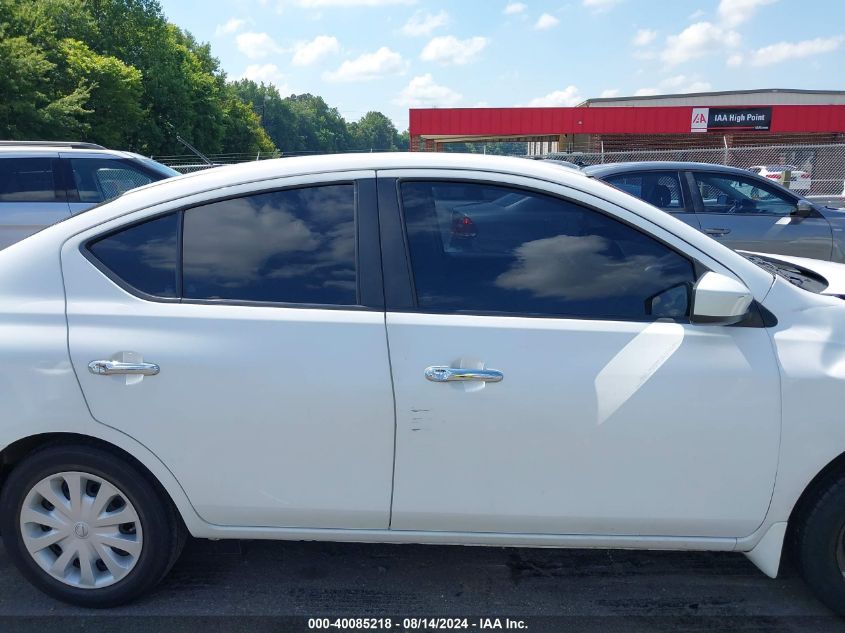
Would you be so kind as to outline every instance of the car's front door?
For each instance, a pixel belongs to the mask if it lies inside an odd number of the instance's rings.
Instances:
[[[327,528],[387,528],[389,515],[394,439],[393,401],[384,326],[374,181],[372,171],[266,183],[230,188],[174,210],[172,205],[141,212],[90,231],[67,243],[62,252],[72,362],[94,419],[133,437],[154,452],[178,479],[201,518],[219,525]]]
[[[396,401],[397,426],[392,528],[497,533],[587,534],[738,537],[751,533],[763,521],[773,488],[779,440],[779,378],[768,335],[763,328],[691,325],[688,318],[691,287],[702,268],[661,240],[682,242],[651,224],[657,239],[632,225],[645,221],[615,206],[616,218],[601,211],[611,206],[566,188],[498,175],[495,185],[472,173],[457,181],[411,171],[390,173],[397,181],[379,179],[379,193],[386,198],[398,191],[408,250],[407,261],[396,245],[405,243],[398,224],[381,204],[388,309],[387,326]],[[490,201],[507,195],[524,199],[497,212],[487,203],[477,218],[467,200]],[[447,201],[463,199],[459,213]],[[405,292],[400,281],[406,273],[411,280]]]
[[[833,239],[830,224],[820,213],[813,211],[806,217],[796,213],[798,198],[767,183],[761,178],[716,172],[691,172],[699,219],[702,231],[734,249],[764,252],[826,260],[831,260]]]
[[[101,154],[78,152],[61,152],[62,164],[72,185],[68,188],[70,213],[83,212],[100,203],[116,198],[127,191],[150,183],[158,179],[128,160],[115,157],[105,157]]]

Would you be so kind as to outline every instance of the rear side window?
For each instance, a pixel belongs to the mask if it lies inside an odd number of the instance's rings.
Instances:
[[[65,200],[64,191],[56,184],[54,166],[55,158],[0,158],[0,202],[61,202]]]
[[[672,212],[682,212],[686,211],[682,190],[677,172],[645,172],[632,174],[624,174],[605,178],[606,182],[665,211]]]
[[[185,210],[183,233],[183,296],[187,299],[225,300],[333,305],[354,305],[358,303],[356,269],[355,188],[353,184],[333,184],[269,192],[216,202]]]
[[[100,262],[125,283],[140,291],[150,295],[171,298],[177,297],[177,276],[178,260],[177,256],[178,214],[172,213],[128,228],[100,239],[89,245],[89,250]]]
[[[534,192],[478,183],[453,183],[447,188],[436,182],[406,182],[401,185],[403,209],[418,307],[423,311],[485,313],[646,321],[661,318],[687,318],[695,275],[692,263],[669,247],[634,228],[601,213],[558,198]]]
[[[113,159],[71,158],[69,160],[80,202],[90,202],[97,203],[113,199],[132,189],[149,183],[156,179],[144,172],[131,166],[129,161]]]

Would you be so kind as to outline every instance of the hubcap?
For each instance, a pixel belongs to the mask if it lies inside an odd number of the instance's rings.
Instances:
[[[112,484],[99,476],[81,472],[61,472],[45,478],[35,485],[26,496],[21,509],[20,528],[24,545],[37,564],[52,577],[70,586],[86,589],[107,587],[124,578],[136,565],[143,547],[142,529],[137,512],[125,494]]]

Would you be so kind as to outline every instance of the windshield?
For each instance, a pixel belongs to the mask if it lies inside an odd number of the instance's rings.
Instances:
[[[827,288],[828,284],[825,278],[820,275],[800,266],[779,260],[757,255],[740,253],[747,259],[772,274],[774,274],[805,290],[818,294],[822,292]]]
[[[181,175],[178,171],[147,157],[139,155],[134,155],[134,157],[146,167],[165,178],[173,177]]]

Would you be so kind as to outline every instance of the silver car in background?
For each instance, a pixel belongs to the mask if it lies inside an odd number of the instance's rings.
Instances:
[[[148,158],[129,152],[110,150],[91,143],[54,142],[0,141],[0,248],[4,248],[58,221],[112,199],[133,188],[178,175],[176,171]]]
[[[714,164],[660,161],[605,164],[586,167],[584,172],[648,202],[734,249],[841,262],[845,262],[845,209],[836,209],[806,198],[748,170]]]

